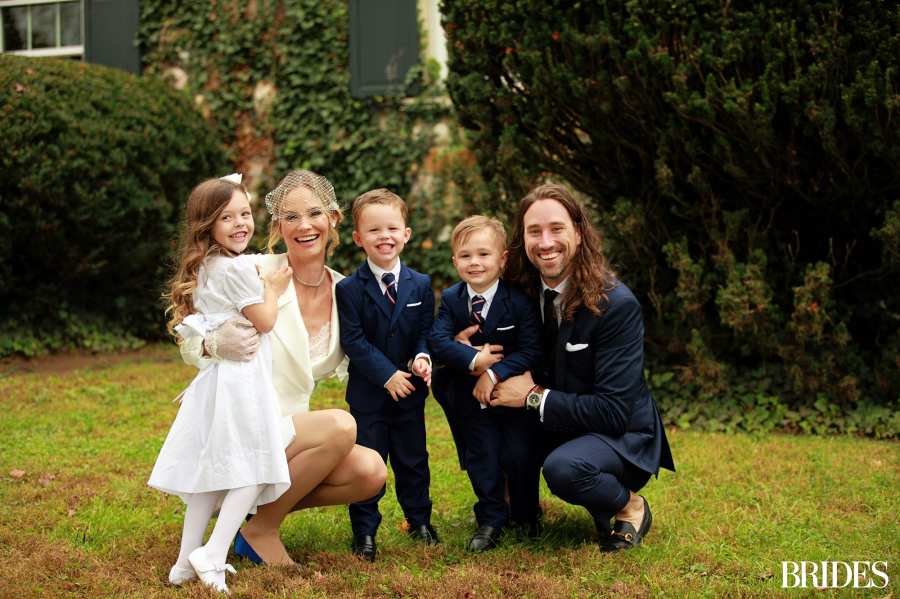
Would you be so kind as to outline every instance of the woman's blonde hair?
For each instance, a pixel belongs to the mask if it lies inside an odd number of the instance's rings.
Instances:
[[[230,253],[213,239],[212,230],[218,218],[230,201],[236,189],[247,195],[247,191],[242,185],[221,179],[209,179],[194,187],[187,202],[179,244],[177,266],[175,274],[169,281],[168,290],[163,297],[168,302],[166,313],[170,315],[167,325],[168,332],[174,336],[174,328],[187,316],[194,312],[193,297],[196,288],[199,271],[203,261],[209,255],[220,253]]]

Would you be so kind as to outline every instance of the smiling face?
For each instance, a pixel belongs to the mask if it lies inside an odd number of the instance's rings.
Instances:
[[[332,224],[330,215],[308,187],[299,186],[288,193],[284,198],[279,215],[279,231],[285,243],[289,255],[294,256],[302,262],[312,258],[320,257],[324,260],[329,235]]]
[[[254,223],[248,198],[243,191],[236,189],[232,194],[231,198],[213,225],[212,236],[215,242],[231,253],[240,255],[246,248],[254,231]]]
[[[493,230],[485,227],[474,231],[458,243],[452,259],[461,279],[472,287],[479,294],[485,291],[499,278],[507,259],[507,252]]]
[[[581,237],[564,205],[553,199],[541,199],[534,202],[524,214],[523,222],[525,251],[529,260],[538,270],[544,283],[550,287],[555,287],[571,273],[572,262],[581,243]]]
[[[361,247],[374,264],[385,270],[390,270],[395,264],[406,243],[411,235],[411,229],[407,227],[400,207],[396,204],[384,203],[373,203],[364,206],[357,216],[353,233],[353,239],[357,246]]]

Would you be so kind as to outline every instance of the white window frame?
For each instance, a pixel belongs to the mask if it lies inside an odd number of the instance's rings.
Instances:
[[[78,45],[60,46],[53,48],[30,49],[3,52],[4,42],[3,36],[4,34],[2,18],[2,11],[0,11],[0,53],[36,57],[78,57],[83,59],[85,52],[84,40],[85,36],[84,9],[84,0],[0,0],[0,8],[50,4],[57,6],[56,19],[56,39],[61,41],[61,18],[59,9],[62,4],[78,3],[81,7],[81,34],[82,44]],[[31,16],[29,10],[27,25],[27,45],[31,45]]]

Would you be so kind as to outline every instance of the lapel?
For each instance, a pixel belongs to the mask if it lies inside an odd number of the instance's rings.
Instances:
[[[571,320],[563,320],[560,324],[555,351],[555,383],[558,389],[566,389],[564,373],[568,372],[566,362],[567,354],[565,347],[575,329],[575,322],[580,316],[581,310],[578,310]]]
[[[471,325],[471,315],[469,309],[469,297],[467,287],[465,283],[460,283],[459,288],[453,297],[450,306],[452,314],[457,323],[461,323],[464,329]]]
[[[359,268],[357,272],[366,292],[370,295],[374,302],[383,313],[386,319],[390,319],[392,311],[387,299],[381,291],[379,283],[376,279],[374,274],[368,266],[368,262],[364,262]]]
[[[308,337],[300,310],[293,279],[292,279],[284,293],[278,299],[278,316],[274,327],[271,332],[288,351],[287,355],[294,361],[296,369],[309,373],[310,365],[305,357],[308,356]],[[286,254],[260,256],[260,263],[262,274],[266,274],[275,270],[279,267],[287,264]]]
[[[500,280],[489,310],[488,315],[482,328],[484,334],[489,335],[510,311],[509,300],[509,295],[503,281]]]
[[[403,313],[405,307],[413,292],[413,278],[411,273],[405,265],[401,263],[401,267],[398,285],[397,303],[390,318],[390,323],[393,328],[399,318]]]

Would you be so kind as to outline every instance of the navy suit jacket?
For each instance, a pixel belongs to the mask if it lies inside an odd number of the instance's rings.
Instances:
[[[619,282],[608,294],[608,303],[602,316],[598,317],[582,306],[577,309],[572,319],[561,321],[556,347],[555,366],[549,380],[538,381],[551,390],[545,401],[543,415],[544,429],[564,437],[574,437],[587,433],[595,433],[603,439],[624,459],[647,472],[658,473],[660,466],[674,471],[674,463],[659,413],[644,380],[644,328],[639,302],[625,285]]]
[[[523,293],[500,280],[486,319],[479,332],[469,338],[473,346],[486,343],[503,345],[504,358],[490,368],[501,381],[537,367],[541,357],[540,319],[533,302]],[[452,368],[455,372],[454,385],[467,388],[470,396],[477,378],[468,375],[470,365],[479,350],[453,340],[455,335],[472,324],[470,315],[468,291],[466,283],[460,282],[443,291],[437,318],[434,323],[429,340],[433,358]]]
[[[434,296],[428,276],[417,272],[402,264],[397,286],[398,297],[396,305],[392,306],[382,293],[379,284],[366,261],[354,273],[340,281],[335,288],[339,314],[341,344],[350,361],[346,399],[352,409],[361,412],[377,412],[388,402],[393,402],[384,385],[397,370],[410,372],[409,361],[420,353],[428,354],[427,339],[434,317]],[[404,409],[422,408],[429,389],[420,377],[414,375],[410,380],[415,385],[415,392],[399,401],[399,406]]]

